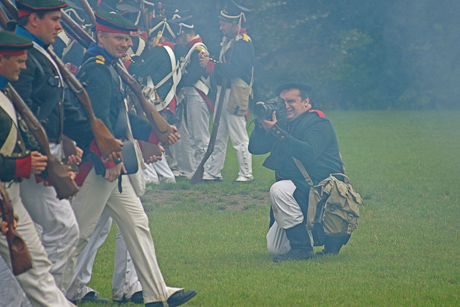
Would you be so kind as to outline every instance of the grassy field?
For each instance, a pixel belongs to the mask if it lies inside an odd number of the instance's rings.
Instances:
[[[159,262],[168,285],[197,289],[198,295],[186,306],[315,306],[320,305],[369,306],[456,306],[460,305],[460,112],[439,111],[409,112],[339,112],[329,114],[337,133],[342,155],[351,181],[365,201],[361,208],[360,226],[338,256],[329,256],[301,262],[272,263],[265,244],[269,209],[268,190],[273,181],[273,173],[261,166],[265,157],[255,156],[253,162],[255,182],[247,184],[230,184],[236,177],[237,169],[235,155],[230,147],[225,167],[224,182],[191,186],[186,180],[179,180],[176,185],[149,186],[149,190],[143,201],[149,216]],[[111,297],[111,280],[113,265],[115,228],[98,254],[91,286],[99,291],[103,297]]]

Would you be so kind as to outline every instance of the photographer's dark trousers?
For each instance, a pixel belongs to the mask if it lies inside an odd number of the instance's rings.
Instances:
[[[270,193],[272,204],[272,208],[275,221],[267,234],[267,246],[269,253],[275,256],[286,254],[291,248],[290,242],[286,235],[286,229],[290,229],[300,224],[304,224],[304,216],[298,202],[295,200],[294,195],[296,188],[295,184],[290,180],[282,180],[275,183],[271,186]],[[311,242],[313,241],[310,230],[307,232]]]

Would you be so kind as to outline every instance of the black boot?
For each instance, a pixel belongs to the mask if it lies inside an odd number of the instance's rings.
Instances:
[[[168,306],[170,307],[174,307],[179,306],[185,303],[194,297],[197,293],[195,290],[181,290],[171,295],[167,301]],[[151,302],[153,303],[148,303],[144,305],[147,307],[162,307],[164,306],[163,302]]]
[[[273,262],[279,262],[293,260],[305,260],[314,257],[313,248],[305,225],[306,224],[302,223],[286,230],[286,235],[290,242],[291,250],[287,253],[283,255],[278,255],[273,258]]]
[[[344,245],[348,242],[351,236],[352,235],[349,235],[341,237],[336,237],[326,236],[325,240],[324,249],[315,254],[319,256],[326,255],[330,254],[337,255],[342,247]]]

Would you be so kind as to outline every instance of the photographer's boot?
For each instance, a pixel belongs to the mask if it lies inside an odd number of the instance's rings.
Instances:
[[[293,260],[305,260],[314,257],[314,252],[311,243],[305,224],[302,223],[288,229],[285,229],[287,238],[290,240],[291,250],[287,253],[283,255],[278,255],[273,258],[273,262],[279,262]]]
[[[319,256],[326,255],[330,254],[337,255],[342,247],[344,245],[348,242],[351,236],[352,235],[346,235],[348,236],[340,237],[333,237],[327,236],[325,240],[324,250],[315,253]]]

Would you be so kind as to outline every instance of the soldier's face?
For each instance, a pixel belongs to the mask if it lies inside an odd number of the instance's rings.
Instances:
[[[224,36],[230,37],[234,33],[233,24],[232,22],[228,22],[221,20],[220,21],[220,29],[222,32]]]
[[[129,47],[130,38],[129,34],[114,33],[102,32],[98,32],[98,44],[102,47],[113,57],[118,59],[122,57],[127,51]]]
[[[19,77],[20,71],[26,69],[27,54],[21,54],[23,55],[6,56],[0,55],[0,74],[10,81],[17,81]]]
[[[300,95],[299,89],[292,89],[284,91],[279,95],[284,100],[286,108],[286,120],[291,121],[298,117],[302,114],[308,111],[311,107],[309,102],[309,98],[303,99]]]
[[[33,13],[30,18],[30,23],[34,25],[36,32],[32,34],[35,34],[39,38],[47,45],[53,44],[58,34],[62,27],[60,23],[61,13],[60,11],[52,11],[45,14],[41,20],[37,14]]]

